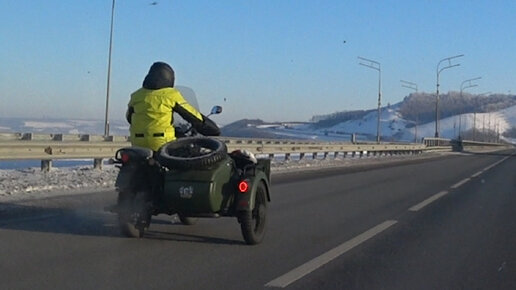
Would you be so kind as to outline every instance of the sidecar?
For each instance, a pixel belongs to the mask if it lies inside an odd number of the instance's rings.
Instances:
[[[166,145],[159,152],[158,161],[165,169],[163,181],[163,191],[160,198],[158,212],[172,214],[176,213],[185,221],[190,221],[186,218],[230,216],[238,218],[243,236],[247,244],[256,244],[261,242],[265,231],[267,202],[270,202],[270,159],[251,159],[249,155],[238,150],[229,154],[224,143],[216,139],[201,137],[191,137],[177,140]]]

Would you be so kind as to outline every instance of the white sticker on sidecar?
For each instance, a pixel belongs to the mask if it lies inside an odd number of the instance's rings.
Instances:
[[[191,199],[193,195],[194,191],[193,187],[191,186],[183,186],[179,188],[179,192],[180,198],[187,199]]]

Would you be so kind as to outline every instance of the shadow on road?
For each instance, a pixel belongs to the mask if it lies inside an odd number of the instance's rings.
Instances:
[[[199,235],[179,233],[170,232],[156,231],[152,229],[146,232],[144,238],[146,239],[161,240],[165,240],[181,242],[212,244],[240,245],[246,244],[241,240],[235,240],[220,238],[203,236]]]
[[[116,220],[114,215],[110,215],[99,210],[91,209],[82,210],[51,207],[44,207],[32,205],[25,205],[6,203],[0,203],[0,229],[55,233],[60,234],[82,235],[93,236],[104,236],[113,237],[120,236]]]
[[[11,230],[76,235],[121,238],[127,238],[120,233],[116,215],[105,211],[101,208],[72,209],[68,208],[44,207],[42,206],[0,202],[0,230]],[[144,239],[161,240],[167,240],[181,242],[215,244],[242,244],[242,241],[213,237],[208,235],[204,236],[190,233],[193,230],[200,231],[207,228],[203,225],[195,226],[184,226],[172,217],[160,215],[159,217],[153,217],[151,225],[149,229],[145,234]]]

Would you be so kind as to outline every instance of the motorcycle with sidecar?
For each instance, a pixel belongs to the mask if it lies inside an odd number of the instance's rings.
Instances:
[[[257,159],[249,152],[237,150],[228,154],[225,142],[215,138],[195,135],[191,129],[183,130],[178,127],[175,134],[182,137],[166,144],[156,153],[149,149],[138,147],[126,147],[117,151],[112,162],[118,165],[120,170],[115,185],[118,195],[117,204],[108,210],[118,215],[118,222],[122,234],[129,237],[142,237],[152,222],[152,216],[163,214],[172,215],[177,214],[181,222],[186,225],[193,225],[200,218],[237,217],[245,243],[252,245],[260,243],[264,236],[267,218],[267,205],[270,201],[270,159]],[[220,106],[214,106],[210,114],[218,114],[223,110]]]

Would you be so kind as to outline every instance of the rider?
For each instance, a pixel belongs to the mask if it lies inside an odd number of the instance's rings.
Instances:
[[[178,90],[174,88],[175,75],[173,70],[167,63],[161,62],[155,62],[151,67],[143,82],[143,87],[132,93],[128,106],[126,118],[130,125],[130,137],[132,145],[149,148],[154,151],[158,151],[161,146],[176,139],[175,130],[173,126],[173,112],[177,113],[184,119],[192,124],[193,128],[203,135],[210,136],[216,136],[220,135],[220,130],[214,122],[199,112],[191,105],[187,102]]]

